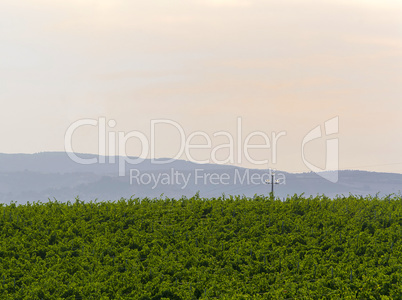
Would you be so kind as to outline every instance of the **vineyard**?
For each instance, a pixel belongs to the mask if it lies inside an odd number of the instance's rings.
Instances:
[[[70,203],[54,202],[0,205],[0,233],[1,237],[0,260],[0,299],[9,299],[242,299],[402,299],[402,197],[390,196],[385,198],[349,196],[330,199],[323,196],[306,198],[296,195],[283,200],[260,196],[252,198],[233,196],[205,199],[197,195],[188,199],[124,199],[114,202],[83,202],[78,199]]]

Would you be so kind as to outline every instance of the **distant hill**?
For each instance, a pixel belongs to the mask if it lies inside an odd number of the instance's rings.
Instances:
[[[8,203],[15,201],[22,203],[36,201],[46,201],[55,198],[60,201],[72,200],[78,196],[82,200],[117,200],[124,196],[128,198],[134,194],[138,197],[171,197],[192,196],[199,190],[202,197],[213,197],[223,195],[221,193],[251,196],[255,195],[268,194],[271,186],[263,183],[263,179],[268,179],[266,170],[247,169],[226,165],[207,164],[203,165],[181,160],[176,160],[168,164],[152,164],[150,160],[145,160],[141,163],[136,165],[126,165],[126,176],[118,177],[118,156],[115,163],[81,165],[74,162],[63,152],[46,152],[34,154],[0,154],[0,203]],[[277,171],[285,179],[284,184],[275,185],[275,195],[281,197],[303,193],[307,196],[311,195],[324,194],[330,197],[353,194],[364,195],[380,193],[382,195],[397,193],[402,189],[402,174],[384,173],[345,170],[339,172],[339,183],[331,183],[314,173],[295,174]],[[96,156],[88,154],[79,154],[80,157],[88,159]],[[133,169],[132,174],[137,176],[130,185],[130,169]]]

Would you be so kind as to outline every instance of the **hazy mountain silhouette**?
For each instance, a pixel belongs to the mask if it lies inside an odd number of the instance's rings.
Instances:
[[[251,176],[266,178],[267,170],[246,169],[232,166],[208,164],[203,165],[181,160],[176,160],[168,164],[154,164],[149,160],[145,160],[141,163],[136,165],[126,165],[126,176],[118,177],[118,156],[115,163],[81,165],[74,162],[63,152],[46,152],[34,154],[0,154],[0,202],[7,203],[14,201],[21,203],[37,201],[46,201],[54,198],[60,201],[74,200],[78,195],[81,200],[117,200],[123,197],[128,198],[132,196],[153,198],[162,196],[171,197],[192,196],[199,190],[202,197],[214,197],[226,194],[252,196],[256,194],[269,194],[270,186],[259,181],[250,182]],[[339,171],[339,183],[332,183],[313,173],[295,174],[277,171],[285,177],[285,184],[275,185],[275,194],[280,197],[303,193],[307,196],[311,195],[324,194],[330,197],[353,194],[363,195],[379,193],[383,195],[400,192],[402,184],[402,174],[384,173],[357,171]],[[224,176],[229,179],[219,184],[218,180],[208,180],[207,174],[212,174],[216,177]],[[130,184],[130,169],[134,169],[138,177]],[[98,156],[87,154],[78,154],[82,158],[93,158]],[[143,181],[140,180],[142,174],[146,174]],[[159,178],[158,184],[151,180]],[[189,178],[185,186],[184,178]]]

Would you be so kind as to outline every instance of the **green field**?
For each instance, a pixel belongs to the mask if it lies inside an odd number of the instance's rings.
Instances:
[[[402,299],[402,198],[398,196],[384,198],[348,196],[331,199],[325,197],[307,198],[296,195],[283,201],[269,197],[257,196],[253,198],[227,196],[218,198],[204,199],[197,195],[188,199],[122,199],[116,202],[83,202],[77,199],[70,203],[50,202],[19,205],[0,205],[0,231],[1,237],[0,260],[0,299],[259,299]]]

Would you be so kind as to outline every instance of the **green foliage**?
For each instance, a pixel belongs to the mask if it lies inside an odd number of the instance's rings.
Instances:
[[[294,298],[321,299],[402,299],[401,269],[402,263],[402,199],[398,197],[382,199],[375,197],[304,198],[296,195],[283,201],[270,197],[256,196],[252,199],[238,196],[204,199],[197,195],[189,199],[122,199],[116,202],[83,202],[78,199],[74,202],[63,203],[57,202],[0,205],[0,299],[140,299],[145,300],[178,299],[290,299]]]

